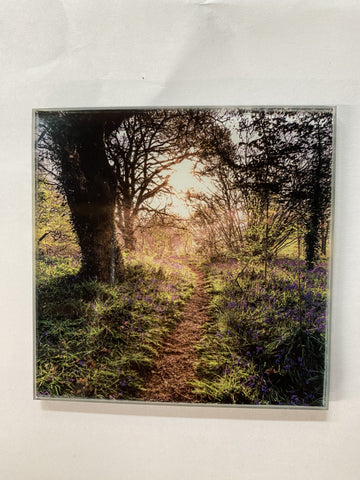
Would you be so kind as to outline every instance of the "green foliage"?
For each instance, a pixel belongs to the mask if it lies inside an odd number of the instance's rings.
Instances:
[[[121,399],[139,398],[147,374],[150,370],[164,336],[180,318],[183,305],[192,292],[194,276],[190,270],[173,263],[160,263],[147,258],[126,257],[126,281],[118,286],[92,281],[81,282],[76,276],[78,265],[70,261],[47,258],[39,262],[37,292],[37,396],[54,396]]]
[[[80,250],[77,244],[77,239],[72,227],[70,216],[70,212],[65,199],[48,180],[47,180],[39,174],[37,184],[37,194],[35,210],[36,218],[36,234],[35,239],[37,243],[39,255],[54,256],[58,255],[65,256],[70,256],[79,255]]]
[[[267,283],[263,279],[262,266],[255,264],[247,269],[235,262],[231,264],[210,264],[207,269],[209,287],[211,320],[198,347],[200,357],[197,367],[200,380],[194,383],[197,394],[204,400],[221,403],[311,405],[322,405],[324,400],[325,318],[327,288],[326,271],[321,265],[313,271],[307,271],[302,262],[299,278],[298,265],[290,260],[273,261]]]
[[[245,240],[244,247],[242,251],[242,256],[247,256],[248,258],[262,261],[269,260],[276,257],[279,251],[296,242],[297,239],[295,235],[296,229],[296,225],[290,222],[283,224],[277,220],[276,212],[270,210],[268,220],[265,219],[263,215],[253,215],[252,220],[248,225],[244,233]]]

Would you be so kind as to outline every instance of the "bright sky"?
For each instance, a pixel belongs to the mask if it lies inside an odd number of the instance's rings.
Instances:
[[[172,199],[173,203],[172,210],[175,213],[184,217],[189,217],[190,212],[185,203],[185,195],[188,190],[192,190],[196,192],[205,191],[209,185],[209,181],[206,179],[201,180],[193,174],[193,170],[194,162],[190,160],[184,160],[179,164],[172,167],[173,173],[170,179],[169,184],[174,188],[175,192]]]

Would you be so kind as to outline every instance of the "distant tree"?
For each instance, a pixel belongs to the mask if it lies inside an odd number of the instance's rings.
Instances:
[[[119,128],[111,132],[106,141],[106,153],[110,164],[113,168],[117,184],[117,215],[118,224],[124,240],[125,248],[132,250],[135,248],[136,240],[135,232],[139,215],[143,213],[154,212],[161,213],[158,207],[158,202],[154,202],[154,197],[157,201],[159,196],[170,193],[169,180],[172,166],[189,157],[196,139],[196,131],[200,126],[199,118],[200,112],[177,110],[151,110],[147,111],[139,111],[124,121]]]
[[[242,208],[242,198],[241,193],[238,189],[234,188],[234,180],[232,171],[224,164],[219,164],[217,168],[212,168],[207,174],[203,169],[200,175],[207,175],[211,180],[211,185],[207,191],[199,193],[188,191],[187,197],[192,211],[192,223],[194,234],[200,249],[203,253],[207,253],[214,257],[227,253],[234,254],[238,254],[243,247],[243,231],[245,224]]]
[[[234,154],[234,144],[231,138],[231,132],[226,124],[228,117],[226,110],[212,110],[211,119],[199,134],[198,139],[197,156],[194,170],[195,174],[208,179],[209,187],[207,191],[199,192],[188,191],[187,200],[192,212],[192,227],[198,247],[202,252],[214,257],[226,253],[237,253],[242,243],[241,199],[238,191],[234,186],[234,174],[228,166],[229,160]]]

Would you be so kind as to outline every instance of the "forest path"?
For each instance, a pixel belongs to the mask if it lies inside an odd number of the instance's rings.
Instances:
[[[141,399],[147,401],[176,402],[197,402],[196,396],[192,392],[192,387],[188,382],[196,379],[194,363],[197,359],[197,354],[194,347],[200,339],[202,335],[202,331],[201,326],[210,319],[207,314],[208,298],[204,288],[205,281],[203,273],[191,265],[188,265],[194,273],[196,278],[194,291],[184,308],[183,317],[165,339],[164,343],[160,350],[149,378],[146,383],[144,392]]]

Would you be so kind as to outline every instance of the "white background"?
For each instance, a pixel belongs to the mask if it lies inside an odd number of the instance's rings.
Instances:
[[[0,87],[0,273],[0,476],[1,480],[144,479],[295,479],[360,479],[360,318],[359,197],[360,175],[360,3],[356,0],[240,0],[236,1],[164,0],[133,1],[119,0],[0,0]],[[31,109],[42,107],[79,107],[189,105],[271,105],[338,105],[335,222],[334,247],[330,409],[326,411],[270,410],[101,404],[32,401],[32,252]]]

